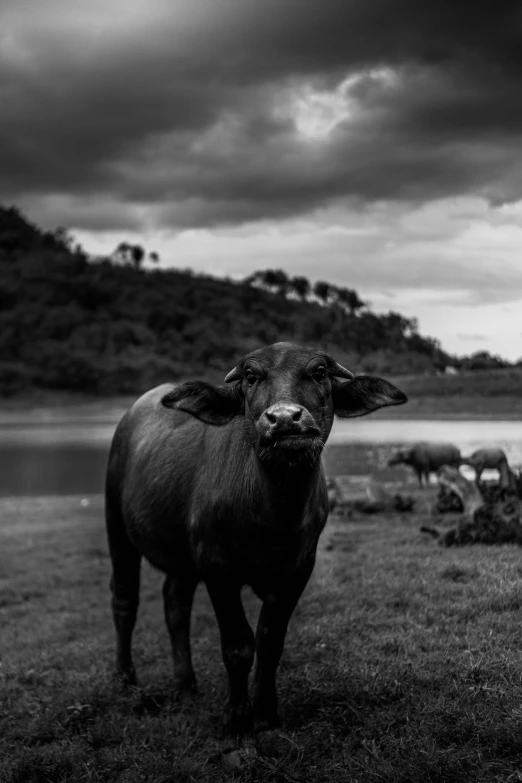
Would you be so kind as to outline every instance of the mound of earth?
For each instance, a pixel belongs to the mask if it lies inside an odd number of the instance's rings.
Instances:
[[[455,527],[442,532],[436,528],[424,526],[420,530],[434,535],[442,546],[460,545],[476,543],[511,543],[522,544],[522,503],[517,491],[519,485],[512,481],[508,487],[497,485],[476,485],[464,478],[456,468],[445,466],[439,470],[439,493],[436,504],[436,511],[447,510],[461,510],[463,515]]]
[[[392,494],[379,482],[373,477],[365,488],[364,497],[347,497],[343,492],[338,480],[334,478],[327,478],[327,485],[330,513],[343,514],[358,511],[367,514],[371,514],[387,512],[408,512],[413,511],[415,502],[413,496],[398,493]]]

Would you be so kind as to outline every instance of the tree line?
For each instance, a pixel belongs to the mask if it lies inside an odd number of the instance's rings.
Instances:
[[[305,277],[288,277],[283,270],[263,270],[236,282],[157,266],[158,256],[130,243],[121,243],[111,257],[93,259],[61,228],[49,233],[30,223],[17,208],[0,208],[0,394],[16,394],[32,386],[102,394],[137,394],[159,382],[197,377],[220,382],[239,357],[260,346],[283,340],[298,342],[330,350],[344,364],[357,371],[393,374],[439,371],[460,361],[444,352],[436,339],[419,335],[416,321],[393,312],[377,316],[355,291],[320,281],[312,285]],[[146,258],[154,263],[144,266]]]
[[[289,277],[283,270],[262,270],[254,273],[245,279],[246,284],[258,287],[267,291],[303,301],[314,299],[324,305],[336,305],[346,312],[353,315],[362,310],[366,305],[359,297],[357,291],[343,287],[339,287],[327,282],[319,281],[312,285],[306,277],[302,276]]]

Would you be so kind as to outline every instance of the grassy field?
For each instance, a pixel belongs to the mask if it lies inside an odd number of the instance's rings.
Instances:
[[[495,396],[465,395],[417,396],[415,391],[411,392],[407,390],[407,383],[401,383],[400,379],[395,381],[398,387],[409,395],[408,404],[382,409],[371,415],[382,419],[463,420],[497,420],[518,421],[522,420],[522,395],[516,396],[505,395]]]
[[[436,375],[398,376],[391,378],[408,396],[408,403],[403,406],[385,409],[377,415],[387,418],[455,418],[520,420],[522,416],[522,397],[520,393],[522,386],[522,368],[515,367],[492,371],[463,372],[457,375]]]
[[[194,657],[201,692],[192,703],[180,706],[170,697],[171,662],[160,597],[161,575],[145,567],[135,647],[140,688],[124,692],[111,679],[114,645],[108,593],[109,566],[104,535],[101,497],[0,500],[0,780],[4,783],[94,781],[126,783],[182,783],[190,781],[271,781],[279,783],[346,781],[440,782],[522,781],[522,561],[520,549],[513,546],[443,549],[417,530],[428,516],[432,487],[423,495],[417,490],[419,514],[331,519],[323,536],[316,570],[291,623],[279,676],[283,730],[264,736],[240,740],[221,737],[220,713],[226,686],[215,621],[204,589],[198,591],[193,621]],[[258,602],[246,592],[249,616],[255,620]]]
[[[432,375],[388,376],[392,381],[408,395],[408,405],[382,409],[375,414],[381,418],[406,419],[491,419],[522,420],[522,368],[514,367],[497,370],[463,372],[457,375]],[[95,397],[86,394],[38,389],[31,389],[22,395],[0,399],[0,425],[3,418],[13,421],[13,414],[22,417],[37,418],[43,414],[49,417],[92,416],[98,417],[112,414],[115,419],[136,400],[138,395],[105,397]],[[211,382],[222,383],[220,375],[210,378]]]

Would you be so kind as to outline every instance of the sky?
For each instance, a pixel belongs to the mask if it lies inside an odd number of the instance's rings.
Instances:
[[[445,350],[463,355],[482,349],[515,360],[522,356],[522,7],[519,1],[379,0],[86,0],[0,0],[0,203],[19,205],[31,220],[46,228],[67,227],[90,254],[110,253],[120,241],[138,242],[160,254],[162,264],[241,279],[256,269],[275,268],[353,288],[378,312],[393,310],[418,319],[421,333],[439,338]]]

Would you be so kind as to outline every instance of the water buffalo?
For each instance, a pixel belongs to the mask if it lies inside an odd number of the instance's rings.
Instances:
[[[423,487],[423,477],[426,479],[426,485],[429,481],[429,476],[430,472],[436,472],[441,466],[446,465],[458,467],[461,461],[461,454],[459,449],[453,445],[448,443],[431,443],[424,442],[415,444],[411,447],[399,450],[388,462],[389,467],[400,464],[410,465],[414,470],[418,478],[420,486]]]
[[[482,473],[485,469],[495,469],[499,471],[501,483],[508,485],[509,481],[509,467],[506,455],[502,449],[498,448],[482,448],[475,451],[468,457],[463,457],[460,463],[471,466],[475,471],[475,478],[477,485],[480,481]]]
[[[165,618],[172,645],[175,690],[180,693],[196,686],[190,648],[190,614],[195,587],[202,580],[206,585],[219,625],[222,653],[229,685],[223,718],[226,729],[235,733],[255,727],[257,731],[278,725],[275,677],[289,620],[313,569],[318,541],[328,515],[328,498],[320,456],[332,426],[334,413],[341,417],[363,416],[383,406],[406,403],[406,396],[386,380],[367,376],[355,377],[325,352],[286,343],[279,343],[248,353],[224,379],[228,385],[218,386],[199,381],[158,387],[141,396],[117,425],[110,452],[106,484],[106,521],[113,571],[111,581],[113,615],[117,638],[117,671],[124,682],[136,682],[131,653],[131,638],[137,615],[141,556],[166,574],[163,591]],[[246,618],[240,596],[242,585],[250,585],[262,602],[255,638]],[[257,656],[251,705],[248,694],[248,679],[255,652]]]

